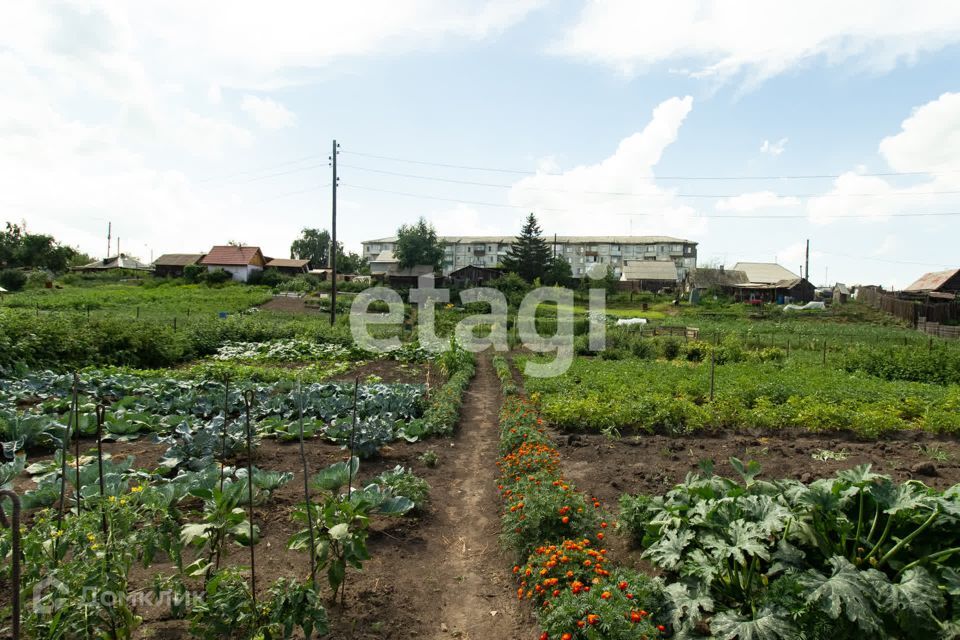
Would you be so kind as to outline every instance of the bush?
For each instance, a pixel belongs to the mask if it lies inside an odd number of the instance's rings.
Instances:
[[[427,481],[417,476],[411,471],[398,465],[394,469],[383,472],[376,478],[375,482],[382,487],[389,489],[392,495],[406,497],[414,503],[414,509],[421,511],[428,501],[430,488]]]
[[[228,272],[222,269],[215,269],[204,274],[203,279],[208,285],[224,284],[232,279],[232,275]]]
[[[189,283],[196,283],[202,280],[206,273],[206,267],[198,264],[192,264],[184,266],[184,280]]]
[[[549,477],[532,475],[533,480],[522,480],[514,485],[507,510],[503,517],[503,543],[518,558],[526,558],[540,545],[569,538],[584,538],[595,535],[600,529],[601,519],[597,509],[569,484],[556,479],[557,485],[553,487]],[[535,456],[544,445],[522,445],[513,456],[519,460],[531,455]],[[543,484],[549,485],[550,489],[540,489]]]
[[[0,286],[1,286],[9,291],[14,292],[22,290],[27,282],[27,276],[21,270],[15,269],[3,269],[0,273]]]
[[[657,624],[656,611],[662,607],[664,600],[659,585],[650,578],[634,571],[620,570],[612,575],[593,584],[576,585],[561,591],[558,596],[537,612],[537,618],[547,638],[563,638],[569,640],[591,640],[599,638],[606,640],[634,640],[638,638],[659,638],[665,629],[663,625]]]
[[[676,359],[680,354],[682,345],[676,338],[668,338],[662,342],[662,352],[665,359],[670,360]]]

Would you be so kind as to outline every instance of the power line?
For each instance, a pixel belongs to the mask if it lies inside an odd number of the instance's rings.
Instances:
[[[251,204],[254,204],[273,201],[300,194],[316,191],[331,186],[329,182],[325,184],[288,192],[274,196],[252,201]]]
[[[390,171],[340,163],[342,167],[356,169],[362,171],[380,174],[462,185],[525,190],[578,194],[613,196],[646,197],[660,198],[667,196],[682,198],[716,199],[736,197],[743,194],[696,194],[682,193],[654,194],[630,192],[585,190],[572,190],[560,188],[525,186],[521,186],[446,178]],[[901,192],[880,193],[788,194],[778,197],[808,198],[831,197],[871,197],[937,195],[955,195],[960,194],[960,190],[943,191]],[[661,178],[651,176],[650,180],[656,180]]]
[[[859,260],[867,260],[887,263],[931,267],[949,266],[951,263],[947,262],[941,263],[932,263],[905,261],[896,260],[865,256],[855,256],[847,254],[838,253],[823,251],[818,251],[820,254]]]
[[[342,154],[347,154],[409,164],[457,169],[523,175],[563,175],[562,173],[509,169],[425,161],[353,151],[343,150]],[[846,174],[793,174],[795,175],[715,176],[669,175],[655,177],[658,180],[792,180],[819,179],[836,179]],[[867,177],[903,177],[936,175],[960,173],[954,170],[938,171],[929,171],[861,173],[855,175]]]
[[[442,197],[350,184],[341,182],[339,186],[349,188],[414,198],[500,208],[517,209],[533,209],[541,211],[575,213],[583,213],[584,209],[553,208],[536,206],[532,207]],[[927,217],[960,216],[960,212],[907,212],[882,215],[857,214],[847,215],[818,216],[825,219],[846,219],[896,217]],[[761,219],[765,220],[806,219],[809,215],[801,214],[765,215],[761,214],[696,214],[695,218],[718,219]],[[626,212],[619,212],[612,215],[637,216],[653,216],[664,215],[657,213]]]
[[[278,168],[295,164],[309,160],[320,159],[323,157],[315,153],[301,158],[294,159],[263,167],[259,169],[241,171],[224,176],[202,179],[196,182],[201,183],[228,181],[236,177],[247,175],[255,175],[265,171],[271,171]]]

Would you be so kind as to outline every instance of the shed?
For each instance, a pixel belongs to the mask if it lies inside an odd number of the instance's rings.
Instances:
[[[781,265],[774,263],[744,262],[737,262],[732,269],[735,271],[743,271],[746,275],[748,282],[752,283],[767,284],[775,284],[781,281],[799,279],[800,276],[792,272]]]
[[[247,282],[252,272],[262,270],[266,262],[259,247],[226,245],[222,246],[214,246],[208,254],[198,262],[210,269],[222,269],[230,274],[235,281]]]
[[[398,268],[383,276],[384,281],[392,286],[411,287],[417,286],[421,276],[434,274],[435,278],[435,284],[438,285],[443,282],[443,275],[437,276],[433,265],[417,265],[412,267],[403,269]]]
[[[78,267],[74,267],[70,270],[88,273],[101,272],[115,270],[152,271],[151,266],[147,265],[132,257],[122,253],[118,255],[99,260]]]
[[[387,250],[380,252],[377,257],[369,262],[371,275],[387,275],[399,269],[399,259],[396,258],[393,251]]]
[[[815,293],[815,287],[804,278],[794,277],[796,278],[784,279],[774,283],[766,283],[750,282],[734,285],[737,299],[741,301],[759,301],[780,304],[792,302],[808,302],[814,299]]]
[[[197,264],[206,254],[163,254],[153,262],[154,274],[161,277],[182,277],[186,266]]]
[[[849,301],[850,295],[850,290],[847,285],[838,282],[834,285],[832,298],[834,302],[841,304],[845,304]]]
[[[934,293],[949,294],[955,294],[960,293],[960,269],[953,269],[943,271],[926,273],[902,291],[906,293],[915,294],[930,294]]]
[[[628,261],[623,268],[620,281],[632,284],[626,288],[631,290],[658,291],[665,288],[673,288],[677,286],[679,279],[678,269],[673,261]]]
[[[275,258],[266,262],[265,268],[270,269],[274,269],[278,271],[292,275],[303,274],[308,272],[309,264],[309,260],[303,259],[285,259]]]
[[[448,283],[452,286],[458,287],[475,286],[481,286],[499,278],[504,274],[501,269],[485,267],[474,265],[469,265],[453,271],[446,276]]]

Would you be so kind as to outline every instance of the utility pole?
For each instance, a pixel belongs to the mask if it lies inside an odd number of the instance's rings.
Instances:
[[[110,251],[112,246],[112,222],[108,222],[107,252],[105,258],[109,258]]]
[[[805,269],[804,267],[803,272],[808,280],[810,279],[809,262],[809,252],[810,242],[807,238],[806,243]]]
[[[335,138],[332,143],[332,154],[330,158],[332,170],[332,213],[330,263],[331,267],[331,285],[330,323],[332,327],[335,323],[336,317],[337,275],[337,229],[336,225],[337,219],[337,190],[338,186],[337,165],[338,145]]]

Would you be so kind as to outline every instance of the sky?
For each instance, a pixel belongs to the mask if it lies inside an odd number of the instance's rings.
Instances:
[[[546,235],[673,235],[698,241],[701,265],[774,260],[798,273],[809,238],[811,281],[904,287],[924,272],[960,266],[960,5],[954,1],[847,0],[772,3],[765,0],[556,2],[546,0],[230,1],[83,1],[5,0],[0,9],[0,222],[25,222],[30,232],[47,233],[98,258],[105,254],[108,222],[123,252],[148,259],[166,252],[202,252],[229,241],[259,245],[269,256],[284,257],[302,227],[330,228],[333,139],[339,143],[338,238],[356,252],[363,240],[393,235],[399,226],[426,216],[442,235],[516,234],[528,212],[535,212]]]

